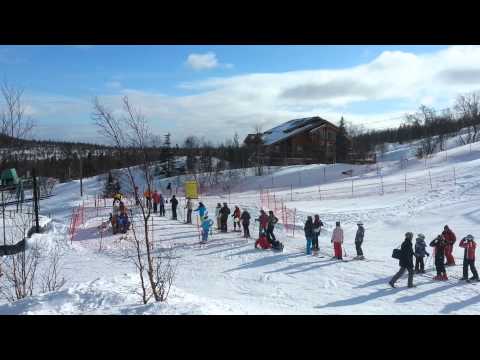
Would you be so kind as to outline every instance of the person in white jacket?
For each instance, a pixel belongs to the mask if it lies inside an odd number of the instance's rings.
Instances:
[[[342,246],[344,239],[343,229],[340,226],[340,222],[336,222],[336,226],[332,233],[331,242],[334,246],[334,257],[332,258],[337,258],[338,260],[342,260]]]

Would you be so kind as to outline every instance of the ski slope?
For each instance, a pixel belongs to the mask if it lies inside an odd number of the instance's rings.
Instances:
[[[196,226],[154,216],[155,248],[171,246],[174,250],[177,263],[177,278],[167,303],[143,305],[135,293],[138,280],[133,264],[125,255],[125,248],[120,236],[108,234],[103,238],[106,249],[99,252],[97,226],[103,218],[90,219],[71,244],[66,235],[71,207],[81,202],[77,181],[56,186],[56,196],[41,203],[42,214],[51,214],[54,226],[52,232],[35,235],[33,241],[49,242],[56,239],[64,243],[64,275],[68,282],[62,290],[36,296],[11,304],[0,304],[0,314],[399,314],[480,314],[480,285],[459,283],[463,252],[458,246],[459,240],[470,232],[480,240],[480,142],[471,145],[451,147],[425,161],[409,157],[405,167],[397,154],[400,147],[390,149],[397,155],[384,154],[386,160],[378,165],[317,165],[282,167],[263,177],[247,176],[229,193],[231,210],[235,204],[248,208],[255,217],[260,207],[259,189],[268,187],[291,208],[297,208],[295,237],[284,232],[281,225],[276,230],[277,238],[286,245],[283,253],[254,250],[254,239],[246,240],[237,233],[214,233],[205,246],[198,245],[198,230]],[[414,276],[415,289],[407,289],[406,278],[400,279],[395,290],[386,284],[398,269],[398,262],[391,258],[392,249],[401,244],[405,232],[424,233],[428,242],[441,232],[447,223],[458,236],[454,254],[458,266],[447,268],[450,280],[445,282],[433,281],[432,258],[426,258],[427,274]],[[332,253],[330,238],[335,221],[341,221],[345,234],[346,260],[355,253],[354,240],[356,224],[360,219],[365,225],[364,253],[368,261],[354,261],[342,262],[330,260]],[[319,240],[322,257],[307,256],[304,252],[305,242],[302,225],[307,216],[318,213],[326,226]],[[89,196],[99,192],[103,184],[96,178],[84,180],[84,188]],[[228,194],[201,198],[213,214],[216,203],[228,200]],[[350,187],[353,180],[360,190],[352,195],[346,191],[333,191]],[[382,195],[379,185],[381,180],[390,186]],[[319,184],[326,195],[320,200],[318,196]],[[354,169],[352,176],[344,176],[342,171]],[[251,225],[251,233],[254,237],[258,230]],[[405,154],[414,153],[403,144]],[[408,183],[405,192],[405,175]],[[233,227],[229,219],[229,231]]]

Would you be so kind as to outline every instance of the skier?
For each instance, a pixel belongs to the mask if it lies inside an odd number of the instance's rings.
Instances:
[[[170,191],[170,195],[172,195],[172,192],[171,183],[169,182],[166,188],[166,189]]]
[[[191,224],[192,223],[192,219],[191,218],[193,206],[192,202],[190,198],[187,198],[187,202],[185,207],[187,210],[187,217],[186,222],[187,224]]]
[[[425,236],[421,233],[417,235],[415,247],[415,259],[416,257],[415,266],[415,273],[417,274],[421,273],[425,273],[424,266],[424,257],[426,256],[430,256],[430,255],[426,250]]]
[[[158,192],[156,191],[158,190],[154,190],[154,192],[152,196],[153,200],[153,209],[154,213],[157,213],[158,207],[160,201],[160,197]]]
[[[250,215],[248,211],[246,210],[244,210],[240,217],[240,218],[242,222],[243,230],[244,234],[244,238],[250,238],[249,225],[250,219]]]
[[[395,288],[395,283],[404,273],[406,269],[408,272],[408,288],[416,287],[413,284],[413,259],[412,257],[414,254],[412,242],[413,234],[414,233],[408,232],[405,235],[405,239],[401,246],[401,255],[399,261],[400,270],[392,277],[393,278],[389,281],[389,285],[393,288]]]
[[[225,203],[224,201],[223,206],[220,211],[221,219],[221,231],[223,232],[227,232],[227,227],[228,215],[230,214],[230,210],[228,207],[226,201]]]
[[[306,254],[309,255],[311,254],[312,241],[314,237],[313,221],[311,216],[307,216],[307,220],[305,223],[304,229],[306,241]]]
[[[264,210],[260,210],[260,217],[254,220],[259,222],[259,237],[261,237],[262,233],[265,234],[267,233],[268,219],[269,219],[267,214],[266,214]]]
[[[163,217],[164,215],[165,217],[165,200],[162,194],[160,192],[159,197],[159,204],[160,206],[159,211],[159,215]]]
[[[340,222],[336,222],[336,226],[332,233],[331,241],[334,245],[334,254],[333,258],[338,258],[336,259],[341,260],[343,259],[342,254],[342,246],[344,239],[343,233],[343,229],[340,226]]]
[[[240,231],[241,231],[240,226],[240,220],[241,212],[238,206],[235,206],[235,209],[232,215],[234,222],[234,231],[237,231],[236,229],[238,225],[238,231]]]
[[[200,213],[199,214],[201,224],[202,222],[203,224],[203,220],[206,214],[207,210],[205,206],[202,202],[199,202],[198,208],[193,211]]]
[[[357,227],[358,226],[355,238],[355,243],[357,254],[356,259],[362,260],[364,259],[363,252],[361,247],[364,239],[364,235],[365,231],[363,225],[361,221],[357,223]]]
[[[453,246],[456,241],[456,237],[452,230],[447,226],[449,225],[445,225],[442,234],[445,239],[447,243],[447,244],[445,248],[445,254],[447,262],[445,265],[449,266],[453,266],[455,265],[455,261],[453,255],[452,256]]]
[[[320,235],[322,225],[323,226],[324,226],[323,222],[320,219],[318,214],[316,214],[314,218],[313,227],[314,234],[312,244],[312,249],[315,253],[319,251],[319,248],[318,239]]]
[[[172,218],[173,220],[177,220],[177,215],[176,211],[177,209],[178,201],[175,196],[174,194],[170,200],[172,211]]]
[[[146,206],[149,209],[151,209],[151,195],[149,191],[148,192],[148,188],[144,193],[145,200]]]
[[[211,219],[208,218],[208,215],[205,215],[202,222],[202,239],[201,243],[206,243],[208,239],[208,236],[210,228],[214,223]]]
[[[464,251],[463,272],[463,276],[461,280],[473,281],[479,281],[478,273],[475,267],[475,256],[476,244],[473,236],[469,234],[464,238],[460,242],[459,246],[465,249]],[[468,269],[469,265],[473,275],[469,280],[468,277]]]
[[[122,194],[118,192],[113,196],[113,202],[112,206],[115,206],[116,202],[121,202],[122,198]]]
[[[220,203],[217,203],[217,207],[215,209],[215,215],[217,222],[217,230],[221,231],[221,216],[220,211],[222,207]]]
[[[274,215],[273,211],[270,210],[269,212],[267,230],[267,239],[272,243],[277,240],[276,239],[274,233],[273,233],[275,225],[278,221],[278,218]]]
[[[430,246],[435,248],[435,265],[437,272],[437,276],[434,277],[434,280],[448,280],[447,273],[446,273],[444,261],[445,261],[445,248],[447,245],[447,241],[442,235],[438,235],[430,244]]]

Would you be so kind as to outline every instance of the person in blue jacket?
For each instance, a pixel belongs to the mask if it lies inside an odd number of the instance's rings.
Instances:
[[[199,202],[198,208],[194,210],[194,211],[199,213],[200,221],[203,222],[205,215],[205,214],[207,210],[205,206],[202,202]]]
[[[214,223],[212,220],[208,218],[208,214],[207,216],[206,214],[202,222],[202,239],[201,243],[206,243],[208,239],[209,230]]]

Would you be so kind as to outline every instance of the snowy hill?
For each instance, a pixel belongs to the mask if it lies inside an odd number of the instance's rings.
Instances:
[[[414,145],[392,145],[379,165],[315,165],[272,168],[267,176],[255,177],[252,172],[244,174],[228,194],[223,190],[216,195],[201,197],[212,214],[216,203],[230,200],[229,205],[247,208],[255,218],[261,205],[259,190],[267,190],[287,207],[296,210],[295,233],[279,224],[274,233],[285,246],[284,253],[254,250],[254,240],[245,240],[237,233],[222,234],[215,231],[205,246],[198,246],[199,228],[179,222],[154,215],[155,247],[173,246],[178,263],[177,280],[167,303],[140,305],[140,298],[135,294],[137,281],[134,265],[126,259],[124,245],[118,235],[107,234],[103,239],[106,249],[99,252],[96,227],[105,217],[91,217],[72,243],[65,237],[72,206],[81,203],[77,182],[62,184],[55,189],[56,196],[41,203],[42,213],[51,214],[55,226],[53,232],[35,236],[45,241],[62,240],[65,246],[64,273],[67,283],[61,290],[36,296],[11,304],[0,305],[1,314],[323,314],[480,314],[480,286],[460,282],[463,249],[458,247],[459,240],[470,232],[480,240],[480,143],[457,147],[455,139],[448,139],[447,152],[438,152],[425,161],[414,158]],[[450,280],[443,282],[434,281],[433,258],[426,258],[426,275],[415,275],[416,288],[408,289],[405,278],[400,279],[395,290],[386,283],[398,269],[398,261],[391,258],[392,250],[402,242],[405,232],[424,233],[428,244],[447,223],[457,235],[454,254],[458,266],[446,268]],[[354,238],[358,220],[364,221],[366,231],[363,248],[367,261],[332,261],[331,233],[336,221],[340,221],[345,233],[346,260],[350,260],[355,253]],[[319,240],[322,257],[306,256],[303,224],[307,215],[320,214],[325,226]],[[83,182],[89,199],[100,191],[103,184],[94,177]],[[259,232],[253,221],[250,228],[253,238]],[[342,173],[353,169],[351,177]],[[181,205],[179,218],[185,216]],[[229,231],[233,226],[229,218]]]

